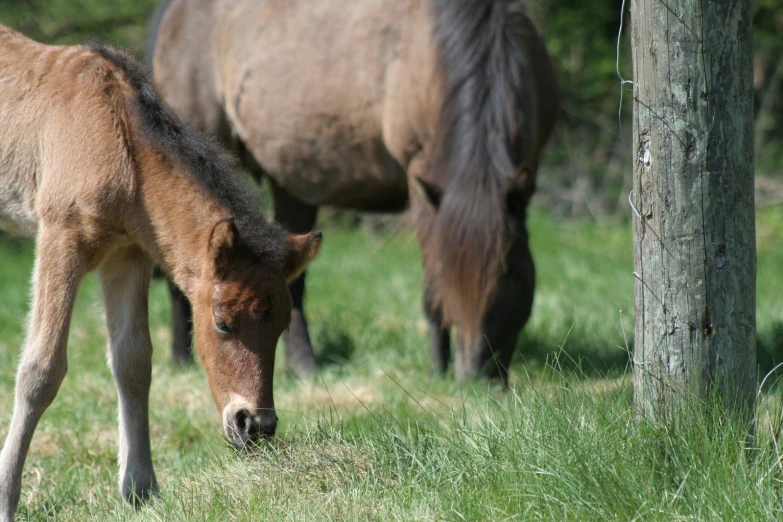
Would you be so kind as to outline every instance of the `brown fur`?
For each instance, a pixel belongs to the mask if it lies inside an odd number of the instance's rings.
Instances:
[[[437,343],[448,343],[448,327],[456,326],[462,336],[456,362],[461,376],[477,374],[493,349],[486,341],[488,330],[503,330],[503,353],[513,350],[516,334],[531,312],[534,278],[525,223],[526,206],[533,192],[540,154],[552,131],[559,111],[558,86],[550,59],[521,0],[388,0],[340,1],[173,0],[160,14],[152,52],[153,72],[163,94],[177,112],[210,133],[248,152],[249,165],[270,176],[279,211],[275,217],[286,223],[292,213],[326,205],[378,211],[400,209],[409,203],[425,263],[425,306]],[[434,364],[442,367],[444,350],[435,348]],[[499,296],[510,283],[518,289],[505,297]],[[511,355],[501,354],[502,375]]]
[[[74,299],[83,276],[98,268],[104,293],[111,363],[120,398],[120,487],[126,500],[144,499],[157,489],[151,460],[148,421],[151,349],[147,315],[148,286],[153,262],[164,266],[194,305],[197,344],[228,439],[238,446],[262,432],[272,434],[275,422],[272,382],[276,341],[289,322],[292,302],[285,283],[317,252],[321,233],[293,238],[258,214],[258,202],[250,197],[219,151],[197,134],[182,127],[159,100],[146,76],[126,55],[98,45],[62,47],[41,45],[0,25],[0,226],[36,238],[33,302],[27,338],[17,376],[15,409],[7,440],[0,455],[0,520],[11,520],[19,498],[22,467],[37,421],[55,396],[67,369],[66,344]],[[225,332],[218,330],[218,316],[232,326]],[[305,254],[290,244],[314,244]]]

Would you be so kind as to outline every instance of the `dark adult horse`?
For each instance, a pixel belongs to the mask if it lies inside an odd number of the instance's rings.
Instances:
[[[559,91],[551,60],[523,2],[512,0],[174,0],[159,10],[150,53],[154,76],[164,97],[179,114],[232,146],[257,176],[268,176],[275,203],[275,217],[292,232],[309,232],[315,221],[318,207],[326,205],[372,211],[398,211],[409,205],[423,256],[425,278],[424,309],[430,325],[433,371],[446,370],[450,356],[450,328],[457,328],[455,366],[460,379],[480,374],[505,379],[519,332],[530,316],[534,290],[534,269],[525,222],[527,205],[534,189],[541,150],[551,134],[559,111]],[[303,374],[315,370],[315,361],[302,308],[305,275],[292,284],[293,318],[285,338],[288,363]]]

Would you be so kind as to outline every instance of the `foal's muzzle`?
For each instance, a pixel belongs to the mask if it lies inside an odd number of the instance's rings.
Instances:
[[[252,415],[247,408],[241,408],[231,413],[227,412],[224,416],[224,427],[225,435],[232,445],[239,449],[250,443],[257,441],[263,438],[269,438],[273,437],[276,431],[277,423],[277,417],[273,411],[262,411]]]

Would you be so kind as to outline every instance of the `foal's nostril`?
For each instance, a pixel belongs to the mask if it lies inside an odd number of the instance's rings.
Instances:
[[[277,419],[274,413],[271,417],[257,415],[253,417],[248,410],[243,408],[237,411],[233,416],[231,430],[234,436],[230,436],[235,446],[241,447],[248,441],[256,440],[262,437],[271,437],[275,434],[277,423]]]
[[[277,419],[275,415],[274,417],[270,418],[262,419],[258,426],[258,430],[262,436],[271,437],[275,435],[277,423]]]
[[[258,433],[259,431],[257,423],[253,423],[248,426],[247,433],[246,431],[248,440],[254,440],[258,438],[259,437]]]
[[[241,435],[249,435],[249,430],[253,424],[251,419],[250,414],[246,409],[240,409],[235,415],[235,425],[237,433]]]

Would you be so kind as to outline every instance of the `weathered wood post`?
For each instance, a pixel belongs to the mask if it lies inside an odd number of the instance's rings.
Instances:
[[[634,190],[631,199],[635,208],[634,225],[635,314],[634,389],[638,416],[663,423],[685,406],[717,394],[729,409],[746,415],[752,411],[757,381],[755,338],[756,259],[754,202],[752,60],[752,1],[692,0],[631,0],[634,83]]]

